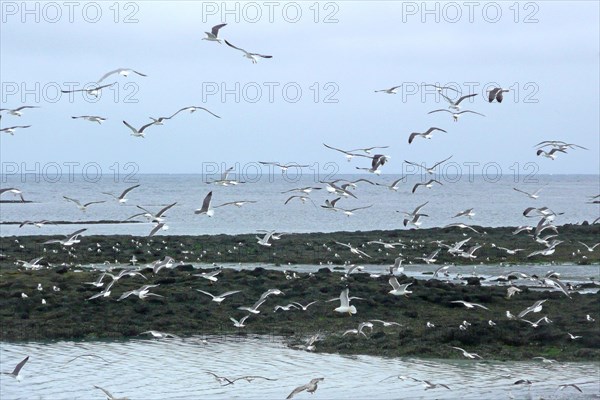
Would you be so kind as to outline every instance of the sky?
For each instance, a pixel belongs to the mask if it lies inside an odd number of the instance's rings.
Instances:
[[[600,52],[599,3],[594,1],[480,2],[341,1],[329,2],[205,2],[177,1],[79,2],[1,2],[0,38],[0,102],[2,109],[34,104],[20,117],[2,114],[1,126],[28,125],[32,127],[0,136],[1,174],[101,171],[105,173],[202,173],[217,167],[256,168],[258,161],[307,164],[314,170],[351,174],[370,163],[365,157],[346,162],[343,154],[324,148],[323,143],[346,150],[374,146],[390,146],[376,151],[391,157],[381,169],[384,175],[410,172],[404,160],[430,165],[449,156],[457,173],[546,174],[600,174]],[[424,84],[454,85],[463,94],[478,93],[460,106],[486,115],[465,114],[455,123],[447,112],[427,114],[434,109],[447,109],[447,102]],[[110,76],[104,83],[117,83],[97,99],[80,93],[64,94],[58,91],[91,85],[107,72],[121,67],[134,69],[148,76]],[[222,118],[218,119],[202,111],[181,113],[163,125],[147,127],[145,138],[132,137],[123,120],[139,128],[150,121],[149,117],[168,116],[185,106],[204,106]],[[588,148],[570,150],[555,160],[536,156],[534,145],[542,140],[561,140]],[[253,63],[228,45],[201,40],[214,24],[227,23],[218,35],[241,48],[274,57]],[[411,132],[424,131],[432,125],[447,130],[429,140],[418,138],[409,146],[407,139]],[[486,90],[495,85],[510,89],[501,104],[487,102]],[[102,125],[70,117],[95,114],[107,119]],[[374,91],[403,84],[395,96]]]

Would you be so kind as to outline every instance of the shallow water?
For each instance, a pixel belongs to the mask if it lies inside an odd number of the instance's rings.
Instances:
[[[541,278],[551,271],[559,275],[562,282],[566,284],[577,285],[595,283],[596,287],[585,288],[585,293],[592,294],[600,292],[600,265],[553,264],[541,265],[537,264],[527,265],[504,265],[483,264],[479,265],[463,265],[449,266],[447,275],[440,274],[438,279],[454,283],[465,283],[467,278],[475,276],[481,278],[481,286],[504,285],[511,283],[501,279],[510,272],[519,271],[531,275],[535,275]],[[322,268],[327,268],[336,273],[343,274],[347,270],[347,266],[301,264],[285,265],[246,263],[234,263],[212,264],[191,263],[195,268],[213,270],[217,267],[239,270],[253,270],[258,267],[270,270],[280,271],[292,278],[294,273],[313,273]],[[440,268],[440,265],[412,264],[405,264],[403,274],[409,277],[421,280],[432,279],[435,271]],[[362,264],[362,273],[377,275],[389,275],[389,265],[378,265]],[[141,266],[134,267],[129,264],[118,264],[104,265],[88,264],[80,267],[85,270],[91,268],[102,270],[120,268],[135,269]],[[512,281],[513,285],[549,290],[559,290],[542,287],[540,281],[528,279],[517,279]]]
[[[23,369],[21,382],[6,376],[0,376],[0,396],[3,400],[22,399],[104,399],[103,394],[92,386],[97,385],[110,391],[114,396],[135,399],[230,399],[283,399],[296,387],[316,377],[325,377],[313,397],[301,392],[294,398],[303,399],[367,398],[454,399],[507,399],[513,397],[519,399],[582,399],[600,396],[600,363],[576,363],[504,362],[460,360],[425,360],[311,353],[286,347],[279,337],[210,336],[199,338],[102,342],[0,343],[1,371],[10,370],[28,354],[30,359]],[[248,375],[259,375],[277,380],[239,381],[232,385],[222,386],[206,371],[233,378]],[[392,375],[401,375],[448,385],[452,390],[441,388],[425,390],[423,383],[395,378],[384,379]],[[568,388],[558,392],[558,384],[577,383],[584,393]],[[513,383],[521,378],[534,381],[530,389]],[[84,354],[93,354],[106,359],[108,363],[98,358],[73,358]]]

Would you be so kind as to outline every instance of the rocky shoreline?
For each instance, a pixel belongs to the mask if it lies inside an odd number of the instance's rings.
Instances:
[[[96,236],[80,236],[81,242],[69,248],[69,252],[63,251],[58,244],[42,244],[54,236],[20,236],[0,237],[0,268],[14,267],[16,259],[27,261],[43,256],[42,265],[119,263],[126,264],[134,257],[141,264],[151,263],[167,255],[184,263],[200,262],[205,263],[267,263],[279,265],[298,264],[308,264],[313,265],[354,263],[391,264],[400,252],[408,264],[418,257],[423,257],[438,248],[436,241],[452,244],[471,237],[465,248],[478,244],[482,246],[472,259],[453,256],[444,251],[440,251],[436,264],[506,264],[559,263],[589,264],[600,263],[600,249],[590,252],[579,242],[590,244],[596,243],[600,237],[600,225],[563,225],[558,227],[559,237],[563,241],[551,256],[541,256],[527,257],[530,253],[545,248],[524,232],[513,236],[514,227],[474,227],[479,233],[457,228],[440,228],[382,231],[283,234],[280,240],[275,240],[271,247],[266,248],[258,244],[254,234],[237,235],[155,236],[150,238],[126,235]],[[401,241],[404,245],[390,250],[379,245],[365,243],[378,240],[388,242]],[[335,243],[349,243],[367,253],[371,258],[354,255],[346,248]],[[524,249],[515,255],[508,254],[499,247]]]
[[[150,268],[139,270],[147,279],[138,276],[121,278],[112,288],[110,296],[87,300],[102,290],[84,282],[94,282],[102,272],[66,267],[24,271],[2,269],[0,285],[0,341],[88,340],[141,338],[140,333],[150,330],[172,333],[183,337],[195,335],[242,335],[253,334],[285,336],[291,346],[305,348],[307,338],[317,334],[316,351],[397,357],[414,356],[425,358],[463,358],[462,354],[451,346],[461,347],[486,359],[507,360],[527,360],[539,356],[562,361],[600,360],[600,294],[571,293],[571,298],[558,291],[535,291],[521,285],[521,292],[507,299],[507,287],[455,284],[436,279],[425,281],[399,276],[400,283],[412,283],[408,297],[390,295],[389,276],[371,277],[365,273],[353,273],[342,280],[343,275],[323,267],[314,273],[292,274],[260,268],[245,270],[222,269],[214,283],[194,275],[205,271],[186,266],[162,270],[155,275]],[[249,315],[244,328],[235,328],[229,317],[239,320],[248,313],[237,308],[254,304],[261,294],[272,288],[280,289],[285,294],[270,296],[260,308],[261,313]],[[536,329],[523,320],[507,318],[506,311],[516,315],[539,300],[546,300],[541,312],[529,314],[523,318],[533,322],[546,315],[553,322],[540,324]],[[351,295],[365,299],[350,302],[359,310],[354,315],[335,313],[340,301],[326,302],[337,297],[348,286]],[[364,329],[366,336],[353,334],[343,335],[346,330],[357,328],[360,323],[375,319],[397,322],[402,326],[384,327],[380,322],[373,322],[373,329]],[[138,289],[143,285],[157,285],[150,292],[164,297],[152,297],[142,300],[134,295],[120,301],[116,300],[127,291]],[[319,301],[306,310],[274,311],[275,306],[298,302],[304,305],[315,300]],[[236,290],[242,291],[226,298],[220,306],[195,288],[215,294]],[[474,302],[489,308],[467,309],[455,300]],[[568,333],[581,337],[572,340]],[[436,326],[428,329],[427,321]]]
[[[67,252],[57,244],[42,245],[48,236],[2,237],[0,265],[0,341],[91,340],[133,338],[148,330],[168,332],[179,336],[260,334],[282,336],[294,347],[306,348],[306,338],[319,334],[315,351],[386,356],[416,356],[426,358],[463,358],[462,354],[451,347],[461,347],[484,358],[503,360],[528,360],[535,356],[567,361],[600,359],[600,294],[570,293],[571,299],[559,291],[539,291],[514,283],[522,291],[507,299],[507,285],[482,287],[476,278],[458,284],[449,282],[442,277],[420,281],[399,274],[399,283],[411,283],[408,297],[390,295],[389,275],[374,277],[358,271],[345,277],[335,265],[348,262],[390,265],[400,251],[407,260],[422,256],[438,246],[432,240],[441,240],[449,244],[471,236],[471,242],[485,245],[475,260],[452,257],[441,250],[436,265],[464,263],[518,265],[515,269],[527,273],[527,264],[546,262],[599,263],[600,251],[587,252],[578,242],[595,243],[600,233],[599,225],[568,225],[559,227],[563,242],[552,257],[527,257],[521,253],[538,250],[540,245],[523,235],[512,235],[513,228],[479,228],[487,233],[466,235],[459,229],[430,229],[403,231],[348,232],[284,235],[269,248],[258,246],[253,235],[179,236],[138,237],[126,236],[85,236]],[[80,265],[101,264],[116,274],[133,256],[142,267],[168,255],[183,263],[155,272],[150,268],[138,269],[144,276],[123,277],[111,287],[111,296],[86,300],[103,290],[85,283],[94,281],[103,273],[93,268],[81,268]],[[267,263],[284,265],[300,263],[316,265],[314,273],[294,273],[258,267],[252,270],[221,269],[215,283],[194,275],[203,272],[189,264],[199,262],[205,265],[222,262]],[[237,307],[253,305],[262,293],[271,288],[279,288],[285,294],[271,297],[260,307],[260,313],[249,317],[244,328],[236,328],[229,318],[239,319],[248,314]],[[375,245],[359,247],[373,257],[361,259],[334,241],[360,246],[370,240],[403,241],[405,248],[386,249]],[[359,311],[353,316],[334,312],[340,293],[347,286],[351,295],[365,299],[351,301]],[[538,323],[536,328],[523,320],[507,318],[506,311],[515,315],[540,300],[546,300],[542,311],[522,317],[534,323],[547,314],[552,323]],[[143,300],[133,296],[116,301],[126,291],[138,289],[143,285],[157,285],[150,292],[158,295]],[[366,335],[344,333],[374,319],[397,322],[401,325],[384,327],[379,321],[363,331]],[[195,288],[215,294],[236,290],[242,291],[227,298],[219,305]],[[297,302],[305,304],[316,300],[307,310],[274,311],[275,306]],[[43,257],[38,270],[15,266],[15,260],[29,260],[35,257]],[[490,243],[503,247],[527,249],[516,255],[506,255]],[[455,300],[479,303],[487,308],[467,309]],[[591,276],[598,276],[598,265],[589,266]],[[568,333],[581,337],[572,340]]]

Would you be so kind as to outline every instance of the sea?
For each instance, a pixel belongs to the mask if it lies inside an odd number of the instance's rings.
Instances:
[[[349,210],[361,207],[350,215],[321,208],[326,199],[332,200],[339,196],[328,192],[321,181],[339,179],[351,181],[364,178],[382,184],[390,184],[401,176],[368,174],[354,175],[282,174],[276,171],[271,174],[228,176],[246,183],[224,186],[206,183],[218,179],[220,175],[158,174],[106,175],[86,177],[63,174],[53,176],[39,175],[0,175],[1,188],[19,188],[27,203],[4,202],[0,204],[0,236],[67,234],[81,228],[88,228],[87,235],[105,235],[122,234],[146,236],[154,226],[141,216],[129,220],[142,221],[146,223],[90,224],[85,222],[105,220],[122,221],[142,212],[138,205],[155,213],[168,204],[177,203],[166,214],[166,230],[159,231],[157,235],[243,234],[266,230],[294,233],[409,229],[403,226],[403,211],[411,212],[419,205],[429,202],[421,211],[428,216],[422,218],[421,228],[439,227],[458,222],[487,227],[535,225],[539,218],[524,217],[523,212],[528,207],[547,207],[556,213],[555,224],[591,222],[600,216],[600,204],[593,202],[593,197],[600,194],[600,175],[537,175],[528,179],[516,176],[462,176],[410,175],[394,190],[360,181],[355,189],[349,189],[356,197],[343,197],[335,206]],[[28,221],[73,221],[76,225],[57,225],[47,224],[40,228],[33,225],[20,226],[6,223]],[[194,214],[210,191],[214,216]],[[316,187],[304,203],[297,197],[285,203],[291,195],[307,195],[289,190],[303,187]],[[105,202],[90,205],[84,213],[72,202],[65,200],[64,196],[86,203],[94,201]],[[434,183],[432,188],[419,187],[412,193],[414,185],[432,178],[438,178],[442,185]],[[133,185],[140,185],[128,193],[126,203],[120,203],[106,192],[117,196]],[[470,208],[476,213],[472,218],[454,217],[457,213]],[[222,204],[235,201],[252,201],[240,207],[233,205],[217,207]],[[540,190],[537,200],[518,192],[514,188],[530,193]],[[3,193],[1,200],[19,200],[15,194]]]

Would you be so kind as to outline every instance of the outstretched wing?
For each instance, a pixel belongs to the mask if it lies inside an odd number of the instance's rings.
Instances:
[[[268,59],[268,58],[272,58],[274,56],[268,55],[263,55],[256,53],[250,53],[250,55]]]
[[[437,109],[439,110],[434,110],[430,112],[427,113],[430,114],[438,112],[444,112],[453,113],[452,111],[445,109]]]
[[[165,207],[159,211],[156,215],[158,217],[162,216],[165,212],[177,204],[177,202],[175,202]]]
[[[139,184],[137,185],[135,185],[124,190],[120,197],[120,198],[124,198],[127,194],[128,193],[132,190],[140,186]]]
[[[20,362],[19,362],[15,368],[12,373],[13,375],[18,376],[20,372],[20,371],[28,360],[29,358],[29,356],[27,356],[27,357]]]
[[[473,94],[465,95],[459,98],[455,105],[458,105],[460,103],[464,100],[472,97],[477,96],[477,93]]]
[[[205,111],[218,118],[222,118],[221,117],[215,114],[209,110],[204,107],[197,106],[193,106],[197,109],[201,109]]]
[[[286,400],[294,398],[293,397],[293,396],[305,390],[309,387],[308,384],[306,384],[301,386],[300,386],[293,390],[286,398]]]
[[[223,23],[223,24],[216,25],[212,27],[211,33],[216,37],[218,36],[218,33],[221,28],[227,25],[227,23]]]
[[[113,399],[114,397],[109,391],[103,388],[96,385],[94,385],[94,388],[98,389],[102,391],[107,395],[109,399]]]
[[[225,41],[225,42],[228,46],[243,52],[248,55],[250,55],[250,53],[249,53],[245,50],[241,48],[239,48],[233,45],[226,40]]]
[[[109,76],[113,74],[118,73],[122,70],[120,69],[116,69],[109,72],[108,72],[101,77],[101,78],[96,82],[99,83],[105,79]]]

